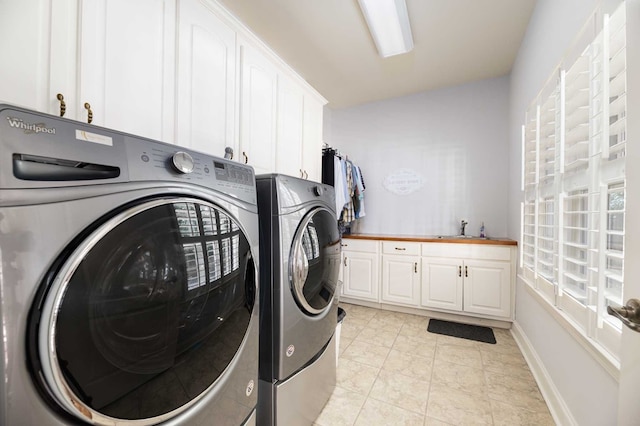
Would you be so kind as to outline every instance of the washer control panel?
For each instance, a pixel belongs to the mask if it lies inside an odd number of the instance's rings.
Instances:
[[[222,192],[251,203],[256,203],[255,175],[252,167],[222,158],[212,156],[194,151],[188,151],[181,147],[163,143],[145,140],[132,137],[125,137],[125,144],[127,148],[127,157],[129,161],[129,173],[131,180],[164,180],[187,181]]]
[[[254,205],[257,203],[255,176],[253,167],[226,159],[209,155],[174,145],[50,115],[13,106],[0,104],[0,145],[4,155],[0,157],[0,189],[49,188],[131,182],[187,182],[220,192]]]

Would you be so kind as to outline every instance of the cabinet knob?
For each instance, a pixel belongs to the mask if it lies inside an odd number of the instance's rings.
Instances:
[[[87,123],[92,123],[93,119],[93,112],[92,112],[90,104],[88,102],[84,102],[84,107],[87,111]]]
[[[60,103],[60,117],[62,117],[65,115],[66,111],[66,104],[64,100],[64,96],[60,93],[58,93],[57,96],[57,98]]]
[[[248,164],[248,156],[245,151],[242,152],[244,159],[245,159],[244,164]]]

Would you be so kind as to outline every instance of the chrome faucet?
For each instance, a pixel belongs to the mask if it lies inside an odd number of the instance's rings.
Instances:
[[[468,223],[468,222],[463,219],[462,221],[461,219],[460,234],[462,236],[466,235],[465,234],[465,228]]]

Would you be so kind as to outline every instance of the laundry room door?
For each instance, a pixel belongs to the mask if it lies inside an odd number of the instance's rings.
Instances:
[[[214,382],[228,374],[248,332],[256,294],[256,272],[249,242],[237,221],[224,209],[212,203],[188,197],[148,200],[134,204],[96,225],[93,230],[64,256],[44,287],[48,288],[40,314],[37,342],[44,387],[67,412],[83,420],[91,419],[92,424],[115,424],[112,419],[137,420],[136,424],[156,424],[183,412],[198,400],[199,396],[215,387]]]
[[[340,264],[340,236],[334,214],[324,208],[318,208],[308,213],[302,221],[297,231],[292,246],[290,264],[290,275],[292,282],[292,290],[298,306],[306,313],[312,315],[320,314],[330,307],[333,301],[337,286]]]

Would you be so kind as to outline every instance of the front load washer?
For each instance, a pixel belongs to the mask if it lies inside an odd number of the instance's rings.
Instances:
[[[139,137],[2,104],[0,110],[0,318],[2,326],[0,345],[0,425],[117,425],[228,425],[255,424],[258,371],[258,303],[257,280],[259,241],[255,177],[251,167]]]
[[[283,175],[261,175],[256,178],[260,224],[260,280],[261,284],[260,351],[258,425],[311,425],[320,413],[334,389],[336,380],[336,362],[334,333],[336,328],[341,244],[335,213],[334,190],[330,186]]]

